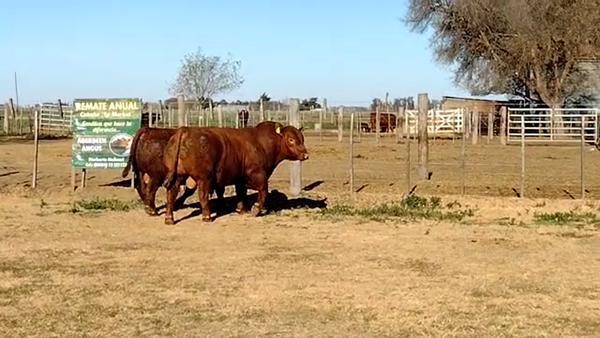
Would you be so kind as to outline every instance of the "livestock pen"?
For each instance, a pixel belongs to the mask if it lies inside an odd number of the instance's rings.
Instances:
[[[140,208],[138,196],[118,171],[100,170],[88,173],[86,188],[70,192],[71,139],[40,140],[39,145],[39,182],[35,190],[31,186],[32,140],[0,137],[0,194],[0,235],[3,239],[0,258],[3,281],[0,287],[0,334],[8,336],[48,335],[73,336],[83,332],[100,336],[154,335],[159,336],[340,336],[457,336],[594,336],[598,331],[597,291],[600,248],[598,219],[600,178],[595,173],[599,155],[589,141],[564,143],[520,142],[519,125],[512,126],[506,146],[498,133],[483,135],[471,112],[457,113],[458,132],[429,134],[429,179],[417,179],[418,142],[416,133],[360,133],[353,123],[361,112],[342,109],[341,138],[337,132],[339,115],[322,112],[330,124],[319,130],[320,111],[304,113],[305,141],[311,158],[302,163],[302,191],[297,198],[290,198],[290,162],[281,163],[269,181],[271,203],[262,217],[232,214],[220,215],[212,225],[200,223],[195,196],[175,213],[187,219],[174,226],[164,226],[162,217],[150,217]],[[223,124],[234,122],[237,111],[222,108]],[[585,201],[579,201],[581,167],[585,178]],[[271,118],[287,124],[285,111],[272,111]],[[523,153],[525,158],[524,197],[520,191]],[[190,113],[187,122],[198,122],[205,112]],[[249,126],[261,120],[250,112]],[[165,200],[162,187],[158,193],[158,206]],[[146,119],[161,127],[162,119]],[[577,138],[576,124],[570,136]],[[349,191],[352,172],[354,189]]]

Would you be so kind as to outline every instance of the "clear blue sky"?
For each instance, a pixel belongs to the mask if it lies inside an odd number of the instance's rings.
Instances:
[[[30,1],[22,0],[3,3],[0,24],[0,45],[9,47],[0,53],[0,94],[2,102],[14,96],[14,71],[18,74],[20,103],[29,104],[39,102],[91,97],[140,97],[148,102],[169,97],[167,83],[174,78],[184,54],[195,51],[200,46],[206,54],[227,56],[230,52],[233,57],[242,61],[242,72],[245,82],[241,89],[218,98],[256,99],[264,91],[274,99],[317,97],[326,97],[331,104],[359,105],[369,103],[373,97],[384,98],[386,90],[392,97],[415,96],[420,92],[428,92],[433,99],[445,95],[469,95],[462,90],[453,86],[451,73],[434,63],[427,36],[410,33],[400,20],[406,10],[406,1],[399,0],[355,1],[330,0],[280,1],[271,0],[171,1],[108,0],[98,1]]]

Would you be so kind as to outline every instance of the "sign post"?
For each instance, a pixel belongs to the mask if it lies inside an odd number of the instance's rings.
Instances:
[[[79,168],[82,172],[82,187],[85,187],[86,169],[120,169],[126,166],[133,138],[136,132],[140,128],[142,112],[142,99],[124,98],[116,98],[114,99],[74,99],[73,121],[72,166],[72,190],[75,190],[75,171]]]

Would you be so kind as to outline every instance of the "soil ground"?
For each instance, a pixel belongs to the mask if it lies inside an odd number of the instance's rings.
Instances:
[[[182,220],[172,227],[163,225],[163,216],[149,217],[139,206],[137,193],[120,176],[120,171],[90,171],[86,188],[70,193],[70,140],[41,141],[38,189],[30,189],[32,141],[2,140],[0,148],[0,337],[495,337],[600,337],[600,228],[594,216],[599,212],[600,178],[595,174],[600,154],[585,147],[585,201],[579,200],[579,147],[527,146],[525,199],[515,197],[520,188],[520,148],[492,143],[466,146],[465,197],[460,197],[460,141],[438,141],[430,146],[431,180],[419,182],[413,169],[410,185],[419,196],[441,196],[443,205],[457,200],[461,207],[474,210],[474,215],[461,220],[363,217],[323,214],[323,205],[353,204],[364,209],[374,204],[401,199],[406,189],[405,163],[407,147],[384,138],[378,146],[365,137],[355,148],[355,197],[350,199],[348,144],[309,135],[306,141],[311,157],[302,167],[304,190],[298,201],[303,201],[306,208],[280,211],[256,218],[235,214],[223,215],[210,224],[201,222],[192,198],[174,216]],[[132,210],[73,210],[73,203],[91,198],[119,201]],[[270,179],[270,188],[288,194],[289,163],[282,163]],[[543,225],[536,214],[564,212]],[[412,163],[416,163],[416,144],[411,145]],[[564,215],[581,216],[579,222]],[[164,200],[162,187],[157,198]]]

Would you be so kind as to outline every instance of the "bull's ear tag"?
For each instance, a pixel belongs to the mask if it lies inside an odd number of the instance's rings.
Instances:
[[[278,134],[282,133],[281,132],[281,128],[279,124],[277,124],[276,127],[275,132]]]

